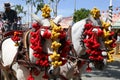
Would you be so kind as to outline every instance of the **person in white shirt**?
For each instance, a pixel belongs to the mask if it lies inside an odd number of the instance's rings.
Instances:
[[[21,28],[22,22],[21,21],[21,17],[19,15],[17,23],[17,29],[19,30],[23,29]]]

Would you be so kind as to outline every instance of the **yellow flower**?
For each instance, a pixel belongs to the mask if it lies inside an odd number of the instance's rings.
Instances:
[[[108,58],[107,62],[113,62],[114,60],[111,54],[108,52]]]
[[[108,45],[112,43],[114,41],[112,40],[108,40],[104,42],[106,43],[104,44]]]
[[[104,38],[108,38],[110,35],[110,31],[108,31],[105,29],[103,29],[104,37]]]
[[[60,54],[57,54],[55,50],[52,55],[50,55],[51,60],[54,61],[58,61],[60,57]]]
[[[53,67],[56,67],[54,68],[61,66],[62,65],[62,61],[54,61],[56,62],[52,62]]]
[[[51,49],[52,47],[55,51],[57,49],[62,45],[56,41],[55,41],[53,43],[52,41]]]
[[[91,15],[95,18],[99,18],[100,16],[100,10],[96,9],[98,8],[93,8],[90,13],[91,13]]]
[[[50,17],[50,14],[51,10],[49,6],[47,5],[43,5],[45,6],[41,9],[42,13],[42,15],[45,19],[46,18]]]
[[[51,39],[54,40],[58,38],[60,34],[61,33],[58,33],[54,31],[52,31]]]
[[[109,26],[110,28],[110,23],[106,22],[102,22],[102,26],[104,29],[108,29]]]

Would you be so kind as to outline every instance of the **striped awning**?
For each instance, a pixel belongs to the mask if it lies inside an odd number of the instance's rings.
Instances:
[[[118,20],[114,23],[112,24],[112,28],[115,29],[120,29],[120,19]]]

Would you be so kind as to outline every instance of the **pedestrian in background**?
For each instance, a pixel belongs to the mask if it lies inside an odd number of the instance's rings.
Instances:
[[[17,25],[18,30],[22,30],[22,23],[20,15],[18,18]]]

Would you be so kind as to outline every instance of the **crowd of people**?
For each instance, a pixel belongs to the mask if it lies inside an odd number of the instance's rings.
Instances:
[[[2,27],[1,31],[2,30],[7,31],[16,30],[20,30],[21,28],[21,23],[22,25],[21,18],[20,16],[17,16],[17,12],[15,10],[11,9],[11,4],[9,3],[4,3],[4,7],[5,11],[4,10],[3,14],[0,14],[0,29]],[[4,26],[4,27],[1,26],[5,25]]]

